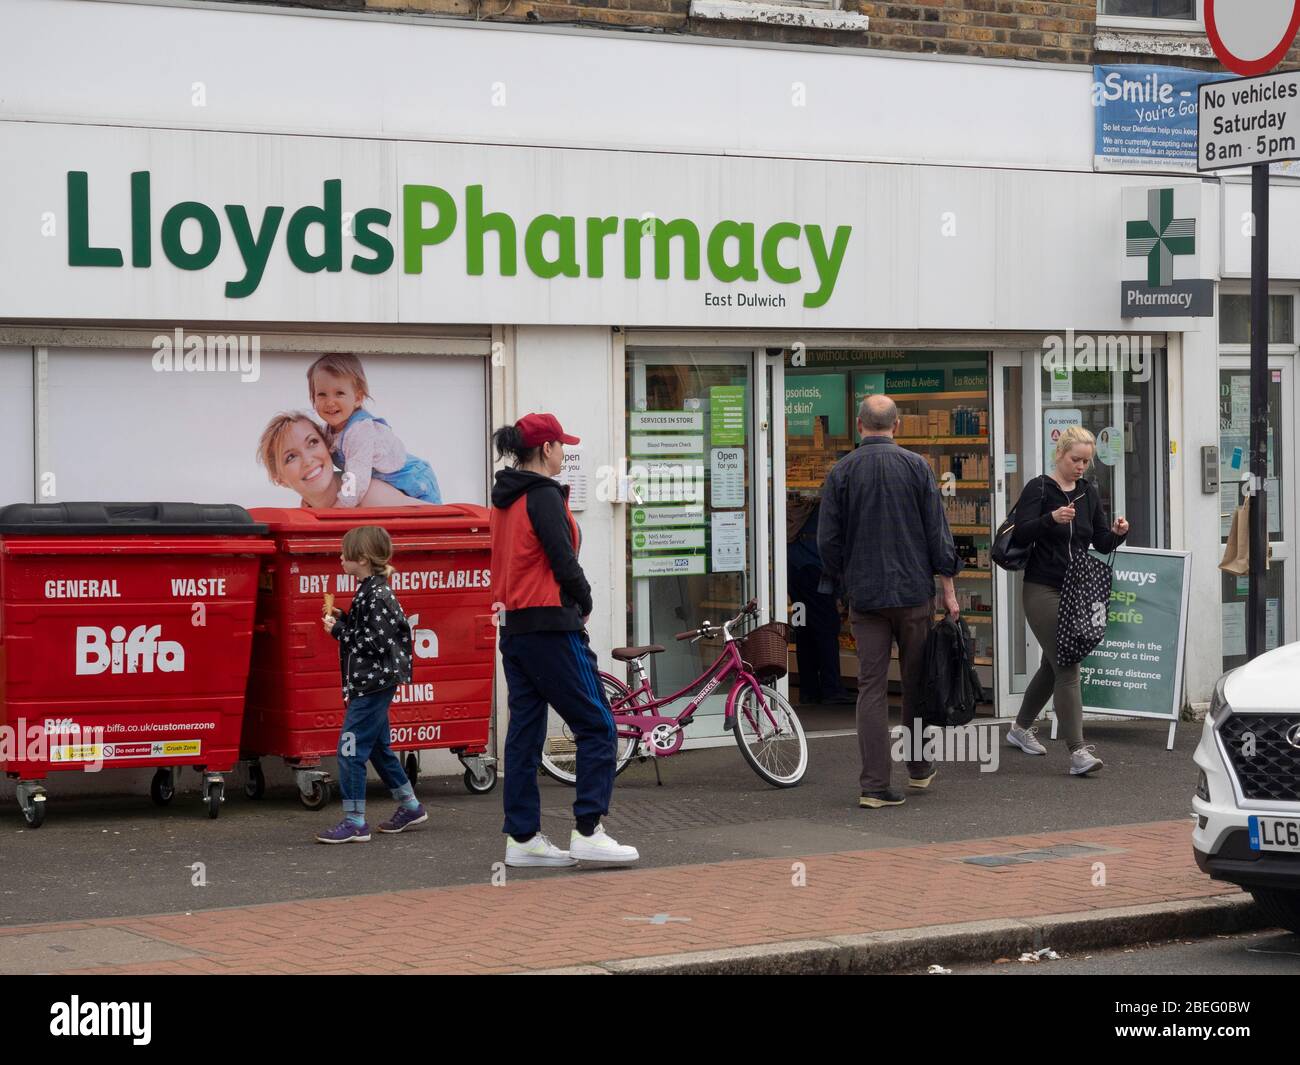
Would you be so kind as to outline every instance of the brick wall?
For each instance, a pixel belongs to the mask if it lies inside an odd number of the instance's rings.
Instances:
[[[1097,0],[909,0],[841,0],[841,9],[869,15],[870,23],[867,33],[810,29],[792,26],[691,19],[688,0],[403,0],[278,0],[280,6],[431,15],[502,22],[577,25],[750,40],[877,49],[916,54],[936,54],[1078,64],[1105,63],[1150,63],[1222,70],[1216,58],[1094,50]],[[1300,43],[1289,54],[1281,69],[1300,69]],[[273,0],[248,0],[260,3],[277,3]]]
[[[1037,0],[926,0],[912,3],[862,2],[859,7],[871,20],[867,36],[870,47],[898,51],[969,55],[1055,62],[1091,63],[1096,7],[1095,0],[1058,0],[1048,3]]]

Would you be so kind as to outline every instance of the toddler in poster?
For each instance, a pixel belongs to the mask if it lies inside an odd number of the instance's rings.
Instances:
[[[316,360],[308,369],[309,394],[315,411],[326,424],[330,449],[335,464],[344,471],[344,484],[336,505],[343,507],[356,507],[365,494],[373,477],[389,484],[411,498],[438,505],[442,500],[436,476],[427,462],[410,454],[387,422],[364,408],[364,401],[371,397],[361,361],[353,354],[327,354]]]

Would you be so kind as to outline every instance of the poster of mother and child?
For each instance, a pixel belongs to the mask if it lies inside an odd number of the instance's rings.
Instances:
[[[364,366],[356,355],[337,353],[318,357],[306,370],[306,383],[312,409],[279,412],[264,427],[258,445],[258,459],[273,483],[298,493],[302,506],[311,508],[386,507],[434,504],[443,502],[436,474],[427,460],[411,452],[393,426],[375,409]]]

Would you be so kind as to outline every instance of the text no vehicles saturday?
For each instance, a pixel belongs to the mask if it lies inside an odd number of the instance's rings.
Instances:
[[[687,218],[628,217],[539,214],[522,224],[508,213],[487,209],[483,185],[466,186],[461,201],[439,186],[407,184],[402,187],[400,228],[403,273],[424,273],[425,250],[463,240],[466,274],[483,276],[490,247],[500,276],[516,276],[521,247],[525,267],[538,278],[600,278],[620,265],[623,278],[639,280],[647,269],[657,281],[671,279],[677,261],[681,280],[700,280],[702,263],[718,283],[753,282],[763,277],[778,284],[805,284],[803,307],[820,308],[831,298],[848,247],[852,226],[837,226],[829,240],[821,225],[779,220],[762,230],[753,222],[723,219],[706,228]],[[243,276],[226,280],[225,296],[243,299],[256,291],[280,239],[291,264],[306,273],[343,271],[345,222],[342,180],[324,180],[321,203],[298,206],[285,221],[286,206],[267,205],[256,220],[244,204],[225,204],[219,209],[198,201],[181,201],[162,212],[157,234],[166,260],[178,269],[196,271],[213,265],[225,240],[232,238],[242,261]],[[67,172],[69,266],[123,267],[124,247],[93,243],[105,230],[91,219],[89,176],[84,170]],[[373,275],[388,272],[395,260],[392,212],[373,206],[349,210],[351,239],[361,248],[347,260],[351,271]],[[131,267],[152,266],[154,237],[150,171],[131,173],[129,202]],[[318,227],[320,252],[308,249],[307,236]],[[96,210],[108,210],[102,193],[96,196]],[[796,263],[805,258],[805,246],[811,277]]]

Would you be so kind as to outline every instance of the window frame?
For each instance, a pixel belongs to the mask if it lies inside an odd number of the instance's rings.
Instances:
[[[1101,11],[1103,0],[1098,0],[1096,24],[1098,28],[1152,32],[1162,32],[1192,34],[1201,34],[1205,32],[1204,11],[1204,0],[1195,0],[1195,15],[1194,19],[1128,16],[1105,14]]]
[[[802,8],[820,11],[838,11],[842,9],[841,0],[754,0],[754,2],[768,4],[772,6]]]

